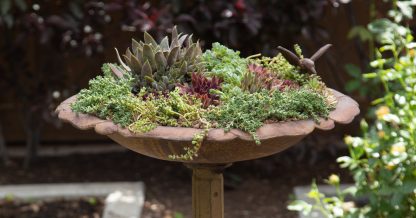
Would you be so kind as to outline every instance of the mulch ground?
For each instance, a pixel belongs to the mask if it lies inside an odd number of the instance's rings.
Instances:
[[[83,199],[65,200],[43,201],[39,201],[21,202],[14,200],[8,199],[0,200],[0,217],[3,218],[72,218],[100,218],[104,207],[103,199],[89,198]]]
[[[85,155],[75,155],[56,158],[42,158],[33,163],[28,171],[23,169],[20,164],[23,160],[13,160],[10,166],[0,166],[0,184],[54,183],[85,182],[144,181],[146,185],[146,201],[142,218],[172,218],[191,217],[191,171],[181,164],[153,159],[128,151],[120,153]],[[340,170],[335,160],[340,154],[332,155],[324,151],[314,155],[313,162],[309,157],[309,152],[299,158],[300,151],[295,148],[270,157],[257,160],[237,163],[225,170],[225,218],[259,218],[282,217],[286,218],[297,217],[296,213],[288,211],[286,207],[293,192],[293,187],[299,185],[309,185],[314,178],[319,184],[332,173],[339,174],[344,181],[349,182],[350,178],[345,170]],[[66,203],[58,202],[56,208],[61,205]],[[79,214],[69,217],[83,217]],[[69,209],[62,208],[63,212]]]

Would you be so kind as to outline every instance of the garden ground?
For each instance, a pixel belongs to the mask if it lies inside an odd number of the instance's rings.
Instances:
[[[53,183],[82,182],[131,181],[144,181],[146,185],[146,202],[142,218],[163,218],[174,217],[175,212],[190,218],[191,210],[191,171],[179,163],[171,163],[150,158],[127,151],[120,153],[81,155],[73,155],[64,157],[42,158],[32,164],[30,170],[24,170],[17,164],[22,161],[15,159],[9,167],[0,167],[0,184]],[[350,181],[345,170],[339,169],[335,160],[338,155],[320,154],[318,158],[312,165],[308,159],[293,161],[293,150],[290,149],[286,152],[258,160],[236,163],[225,171],[225,216],[231,218],[243,217],[258,218],[283,217],[296,217],[295,213],[287,210],[286,206],[290,199],[294,186],[301,185],[309,185],[314,177],[320,183],[332,173],[340,174],[344,181]]]

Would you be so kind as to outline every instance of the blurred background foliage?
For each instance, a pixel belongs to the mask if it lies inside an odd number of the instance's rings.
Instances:
[[[416,5],[416,1],[397,0],[384,0],[390,7],[384,14],[377,11],[374,0],[370,9],[371,19],[366,27],[353,28],[349,34],[359,36],[360,40],[368,43],[370,49],[366,74],[361,74],[358,67],[351,65],[347,66],[355,71],[357,79],[347,82],[347,87],[354,83],[356,87],[361,93],[374,97],[367,117],[361,121],[362,135],[354,137],[348,136],[344,139],[348,147],[349,155],[338,157],[340,167],[348,169],[355,183],[349,188],[344,190],[340,189],[340,179],[337,175],[333,175],[326,181],[336,189],[336,196],[321,193],[315,183],[312,184],[311,191],[306,195],[314,202],[310,204],[302,201],[293,201],[289,209],[300,211],[308,215],[312,209],[320,211],[324,217],[414,217],[416,201],[416,148],[416,116],[414,112],[416,108],[416,68],[414,32],[412,27],[413,23],[413,12]]]
[[[322,77],[329,86],[342,91],[345,88],[355,94],[358,100],[365,102],[368,97],[364,87],[360,85],[361,72],[366,72],[368,57],[368,48],[372,46],[374,40],[359,23],[365,23],[368,18],[367,10],[372,6],[371,1],[327,0],[258,0],[197,1],[179,0],[167,1],[109,0],[105,1],[89,0],[52,1],[48,0],[1,0],[0,5],[0,111],[4,112],[0,117],[0,137],[2,125],[5,134],[0,141],[0,151],[5,150],[4,141],[13,144],[25,143],[27,147],[26,166],[36,156],[37,148],[41,141],[41,136],[48,135],[48,140],[55,143],[64,140],[72,140],[77,137],[68,137],[74,130],[66,130],[54,135],[53,129],[60,126],[53,112],[59,102],[73,94],[86,85],[88,79],[98,74],[102,62],[115,61],[113,47],[127,47],[131,37],[142,36],[142,32],[147,31],[159,38],[166,33],[171,31],[172,25],[177,25],[181,31],[194,34],[194,38],[199,38],[204,48],[209,48],[212,42],[218,41],[240,51],[245,55],[260,53],[272,55],[277,53],[276,48],[279,45],[290,47],[296,43],[302,44],[305,53],[309,54],[322,44],[335,42],[335,48],[318,66]],[[345,67],[351,76],[343,73],[344,64],[351,60],[356,63]],[[370,15],[377,16],[377,10],[383,10],[383,4],[379,4]],[[349,29],[350,44],[336,44],[346,42]],[[346,82],[350,77],[357,78],[356,82]],[[345,52],[349,53],[350,59],[346,58]]]

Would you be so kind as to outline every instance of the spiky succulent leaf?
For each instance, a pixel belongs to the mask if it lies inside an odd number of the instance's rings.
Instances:
[[[157,67],[157,69],[161,71],[166,69],[167,65],[167,61],[163,53],[159,51],[155,55],[155,60]]]
[[[143,65],[141,70],[141,74],[142,78],[148,77],[152,78],[152,68],[148,60],[146,60],[146,61]]]
[[[169,51],[169,41],[167,36],[165,37],[164,37],[160,44],[160,46],[163,52],[164,51]]]
[[[118,60],[125,70],[130,71],[132,70],[122,61],[122,60],[117,49],[115,48],[116,53]]]
[[[144,33],[144,42],[147,44],[151,44],[152,46],[156,46],[158,45],[156,41],[154,39],[149,33],[145,32]]]
[[[144,32],[144,41],[137,41],[133,39],[132,42],[131,49],[127,49],[125,54],[123,56],[126,63],[124,63],[118,55],[119,62],[127,70],[132,72],[137,80],[135,87],[136,91],[143,87],[151,88],[149,91],[165,91],[164,88],[171,90],[175,87],[175,84],[180,83],[189,82],[191,72],[198,72],[200,67],[200,56],[203,54],[199,42],[194,43],[189,35],[183,34],[178,34],[176,27],[172,28],[172,38],[164,37],[158,45],[156,41],[150,34]],[[152,78],[150,80],[144,78],[146,77]],[[165,77],[169,79],[161,79]]]
[[[142,67],[142,63],[136,58],[138,57],[132,56],[130,62],[130,67],[133,73],[138,74],[141,72],[143,65]]]

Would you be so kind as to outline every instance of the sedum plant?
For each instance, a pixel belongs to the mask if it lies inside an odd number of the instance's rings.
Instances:
[[[257,55],[246,58],[240,56],[239,52],[215,42],[211,49],[203,52],[198,42],[194,43],[189,35],[178,33],[174,26],[171,38],[165,37],[159,43],[145,32],[143,41],[132,40],[131,48],[127,49],[122,59],[116,49],[120,66],[115,64],[103,64],[103,75],[91,80],[88,89],[81,90],[71,107],[75,112],[91,114],[103,119],[108,119],[135,133],[141,133],[150,131],[158,126],[167,126],[196,128],[203,129],[194,138],[191,147],[184,147],[184,154],[169,156],[173,159],[190,160],[198,156],[198,150],[203,145],[203,141],[210,128],[222,128],[227,131],[233,128],[240,129],[252,134],[254,140],[259,143],[256,132],[264,123],[308,119],[316,120],[327,117],[333,105],[328,103],[328,97],[321,92],[327,88],[316,75],[302,74],[296,66],[292,66],[282,55],[270,58]],[[292,78],[302,78],[297,81]]]
[[[134,81],[130,73],[126,72],[123,73],[121,78],[117,78],[113,77],[112,64],[104,64],[102,68],[103,76],[99,76],[89,81],[89,89],[82,89],[78,94],[76,103],[72,105],[72,109],[74,112],[91,114],[100,118],[113,120],[114,122],[119,124],[123,127],[126,127],[133,122],[139,101],[135,98],[131,92],[131,87]]]
[[[205,66],[205,69],[208,75],[212,76],[216,76],[223,79],[226,83],[232,86],[239,86],[241,82],[242,77],[244,73],[248,71],[247,67],[248,61],[247,59],[240,57],[240,52],[234,51],[219,43],[214,43],[211,50],[206,50],[202,56]]]
[[[307,89],[299,89],[297,90],[288,90],[284,92],[276,91],[271,94],[266,90],[259,92],[251,93],[243,92],[245,93],[235,92],[234,94],[229,100],[219,107],[218,113],[213,113],[208,115],[211,119],[217,121],[219,126],[227,131],[233,128],[241,129],[251,134],[258,144],[261,144],[256,135],[256,130],[262,126],[265,121],[274,122],[292,120],[313,119],[317,121],[320,117],[327,117],[331,108],[325,103],[325,98],[322,96]]]

